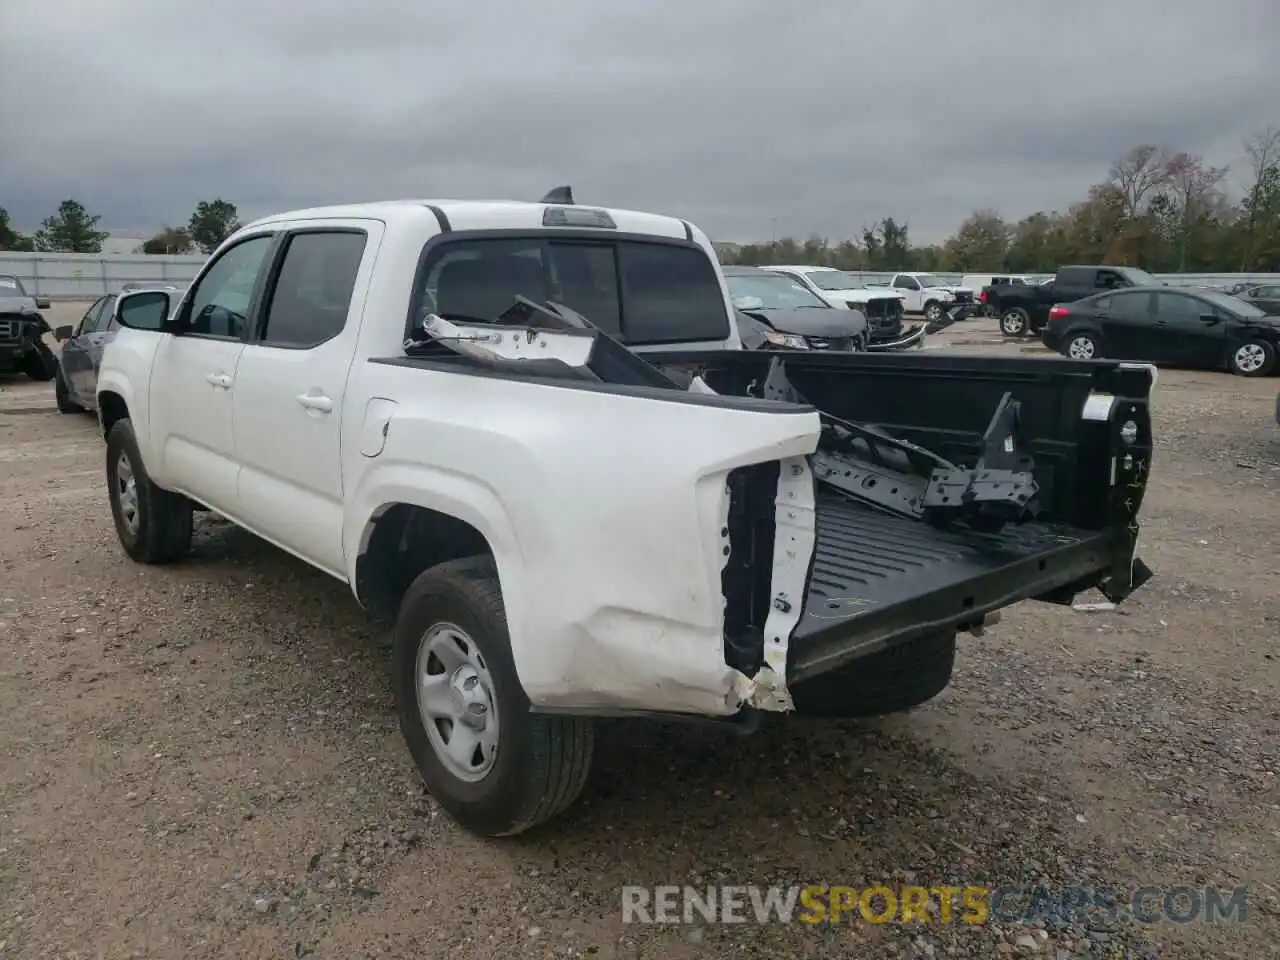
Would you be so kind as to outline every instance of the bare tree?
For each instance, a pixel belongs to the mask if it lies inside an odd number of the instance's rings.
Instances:
[[[1169,159],[1164,151],[1153,145],[1140,145],[1129,151],[1124,157],[1112,164],[1108,177],[1110,183],[1114,184],[1123,199],[1125,217],[1131,220],[1137,218],[1142,211],[1144,202],[1167,183]]]
[[[1184,152],[1180,152],[1170,157],[1165,164],[1166,194],[1172,205],[1176,224],[1176,239],[1179,257],[1178,271],[1185,270],[1190,237],[1196,225],[1210,212],[1219,193],[1219,187],[1227,173],[1227,168],[1206,166],[1202,158]]]

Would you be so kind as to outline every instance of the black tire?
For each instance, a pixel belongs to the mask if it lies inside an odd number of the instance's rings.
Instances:
[[[441,564],[420,574],[404,594],[395,628],[394,661],[397,705],[403,737],[429,791],[445,811],[464,828],[483,837],[513,836],[555,817],[571,806],[585,785],[594,748],[594,726],[587,718],[532,714],[513,662],[500,587],[491,557],[473,557]],[[476,779],[464,779],[446,765],[428,733],[418,701],[419,649],[434,628],[447,623],[461,629],[492,684],[480,687],[498,715],[498,738],[489,767]]]
[[[69,393],[60,368],[55,376],[55,399],[58,412],[65,414],[77,414],[85,412],[80,406],[70,399]]]
[[[1030,316],[1024,308],[1014,307],[1006,310],[1000,315],[999,326],[1000,332],[1007,337],[1019,337],[1027,335],[1031,328]]]
[[[1092,360],[1099,359],[1103,356],[1101,343],[1096,335],[1088,331],[1082,330],[1068,332],[1063,338],[1061,348],[1061,354],[1069,359],[1080,360]]]
[[[1271,344],[1260,340],[1253,340],[1233,346],[1228,357],[1228,369],[1234,375],[1249,377],[1264,377],[1269,375],[1276,366],[1276,350]]]
[[[956,648],[955,631],[929,634],[855,661],[848,665],[796,685],[792,691],[796,713],[805,716],[830,719],[874,717],[904,711],[928,701],[943,691],[949,683],[953,672]]]
[[[163,489],[153,483],[146,472],[131,423],[127,418],[114,423],[107,440],[106,453],[106,471],[112,514],[120,541],[127,555],[135,561],[147,564],[164,564],[173,562],[188,552],[192,537],[192,504],[187,498]],[[122,462],[127,463],[134,482],[134,501],[131,521],[122,502]]]
[[[22,371],[31,379],[40,382],[45,382],[54,379],[59,366],[57,359],[47,345],[40,340],[33,344],[33,348],[24,355],[21,362]]]

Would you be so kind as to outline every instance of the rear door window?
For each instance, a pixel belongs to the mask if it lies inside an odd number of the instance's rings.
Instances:
[[[300,231],[290,237],[265,313],[261,342],[265,345],[310,349],[337,336],[346,325],[356,279],[366,245],[366,234],[361,230],[335,230]]]
[[[635,344],[724,340],[730,333],[723,293],[715,266],[700,248],[657,243],[622,242],[617,245],[623,285],[623,331],[625,342]]]
[[[1111,296],[1111,304],[1108,313],[1111,318],[1135,322],[1145,322],[1150,319],[1151,309],[1151,293],[1118,293]]]
[[[536,302],[556,301],[585,316],[596,326],[632,345],[724,340],[731,334],[723,293],[714,263],[700,248],[660,242],[548,239],[544,237],[522,239],[482,239],[448,242],[428,261],[420,309],[454,321],[496,323],[519,295]]]

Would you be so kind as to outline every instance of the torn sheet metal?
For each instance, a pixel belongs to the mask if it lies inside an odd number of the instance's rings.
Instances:
[[[795,709],[787,684],[787,654],[791,637],[802,616],[808,576],[816,544],[816,516],[815,483],[806,457],[792,457],[781,460],[775,505],[775,536],[771,585],[771,608],[764,625],[764,663],[755,678],[749,704],[763,710],[785,712]]]
[[[465,356],[484,361],[558,361],[572,367],[588,366],[594,344],[592,337],[574,333],[525,328],[456,324],[435,314],[428,314],[422,322],[422,328],[428,337]]]

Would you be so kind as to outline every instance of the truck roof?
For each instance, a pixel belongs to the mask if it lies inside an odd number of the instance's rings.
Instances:
[[[555,229],[544,224],[543,215],[549,207],[604,211],[610,215],[619,233],[633,233],[683,239],[694,239],[696,233],[703,242],[710,242],[688,222],[675,217],[616,208],[577,204],[567,205],[505,200],[399,199],[314,207],[273,214],[250,223],[250,227],[285,221],[316,219],[374,219],[389,223],[436,219],[444,229],[476,230],[481,229]]]

